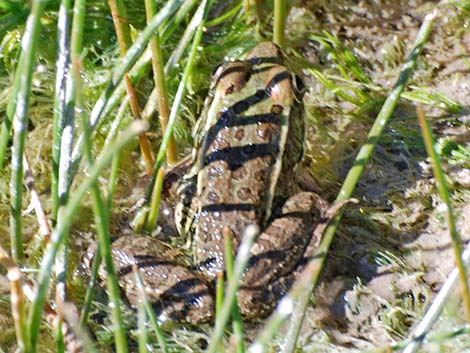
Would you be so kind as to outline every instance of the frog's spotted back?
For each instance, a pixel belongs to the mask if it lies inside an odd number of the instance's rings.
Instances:
[[[206,115],[202,117],[200,132],[203,136],[195,154],[197,208],[193,211],[198,219],[195,225],[195,241],[197,262],[204,264],[205,273],[211,278],[224,269],[222,230],[228,226],[234,238],[235,246],[239,244],[244,229],[251,224],[257,224],[263,229],[271,216],[275,198],[283,199],[287,197],[287,183],[283,178],[289,179],[293,168],[298,161],[304,133],[297,128],[304,125],[293,124],[294,131],[291,131],[291,114],[299,110],[295,105],[300,105],[301,101],[295,99],[294,77],[284,64],[283,54],[277,45],[271,42],[263,42],[250,51],[244,61],[235,61],[219,67],[216,74],[213,97]],[[293,158],[293,163],[286,160]],[[290,170],[284,169],[285,164]]]

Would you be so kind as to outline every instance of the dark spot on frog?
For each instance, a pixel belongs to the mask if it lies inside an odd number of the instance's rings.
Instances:
[[[241,140],[244,138],[245,134],[244,129],[240,128],[238,128],[235,133],[235,138],[240,141]]]
[[[237,193],[238,197],[243,201],[247,201],[249,199],[253,196],[250,189],[246,187],[242,187]]]
[[[239,180],[243,179],[246,174],[246,169],[243,167],[236,169],[232,172],[231,177],[234,180]]]
[[[294,84],[295,82],[295,87],[297,91],[299,94],[303,94],[306,88],[305,89],[305,85],[301,77],[297,75],[295,75],[295,79]]]
[[[199,338],[196,342],[196,345],[200,348],[198,349],[205,350],[206,350],[208,346],[208,344],[207,340],[203,338]]]
[[[232,84],[225,90],[225,95],[227,95],[233,93],[235,86],[236,85]]]
[[[275,133],[276,129],[270,124],[260,124],[257,132],[258,136],[264,141],[272,141],[274,133]]]
[[[261,100],[266,99],[268,96],[267,92],[264,90],[257,90],[256,94],[255,92],[255,97]]]
[[[248,104],[250,103],[245,100],[243,100],[238,102],[233,106],[233,110],[235,114],[240,114],[244,112],[248,109],[250,105]]]
[[[225,148],[212,151],[206,151],[202,165],[206,166],[219,161],[225,162],[227,166],[223,168],[229,168],[233,171],[239,168],[247,162],[259,158],[266,159],[272,158],[277,156],[279,152],[279,144],[275,143],[258,143],[254,144],[250,144],[243,146],[238,146]]]
[[[207,213],[212,212],[220,212],[241,211],[252,211],[256,209],[255,205],[254,205],[250,203],[239,203],[235,204],[223,203],[218,203],[216,204],[206,205],[201,208],[201,214],[204,213],[207,215]]]
[[[278,104],[274,104],[271,108],[270,112],[275,115],[279,115],[282,114],[283,110],[283,106]]]
[[[268,173],[266,170],[262,169],[261,169],[257,171],[255,175],[255,180],[259,181],[257,182],[265,181]]]

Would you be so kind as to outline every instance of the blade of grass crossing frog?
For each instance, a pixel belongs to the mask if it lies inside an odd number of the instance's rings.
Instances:
[[[219,315],[216,316],[215,328],[211,336],[208,348],[207,353],[216,353],[220,343],[231,314],[232,312],[240,282],[240,279],[248,263],[251,248],[255,240],[259,233],[259,227],[252,225],[252,226],[248,226],[244,232],[242,240],[237,254],[232,278],[230,279],[224,300]]]
[[[153,307],[149,300],[147,295],[145,291],[145,287],[141,276],[137,267],[138,266],[133,266],[133,271],[135,275],[136,283],[140,298],[145,307],[148,316],[153,327],[159,343],[163,353],[168,353],[167,343],[164,335],[161,329]]]

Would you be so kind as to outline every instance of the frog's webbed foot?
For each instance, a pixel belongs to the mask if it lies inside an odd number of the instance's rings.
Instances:
[[[319,195],[309,192],[303,192],[293,196],[287,200],[283,207],[281,215],[273,220],[259,236],[252,248],[251,255],[247,269],[242,279],[238,298],[241,314],[247,318],[266,315],[270,313],[279,299],[289,288],[295,277],[296,268],[301,260],[306,248],[319,243],[320,239],[312,239],[313,229],[323,216],[329,205]]]

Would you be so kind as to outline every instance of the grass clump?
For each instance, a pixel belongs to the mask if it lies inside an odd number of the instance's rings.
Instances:
[[[23,115],[23,133],[11,149],[4,138],[5,171],[0,174],[0,228],[8,235],[11,197],[15,201],[12,239],[20,266],[27,264],[37,271],[27,276],[37,284],[37,300],[28,307],[31,343],[24,351],[54,351],[56,347],[50,334],[43,330],[42,306],[52,299],[48,293],[55,256],[66,242],[75,251],[84,252],[86,247],[79,235],[96,228],[100,235],[102,251],[109,259],[109,234],[133,233],[129,225],[145,194],[148,180],[141,176],[145,170],[132,135],[144,131],[142,125],[133,124],[124,99],[125,87],[120,82],[126,74],[139,96],[137,104],[144,107],[154,85],[150,76],[152,55],[144,48],[157,30],[162,61],[174,60],[166,69],[165,80],[169,102],[174,102],[167,125],[173,128],[179,156],[185,155],[192,143],[191,131],[203,107],[213,69],[222,61],[237,58],[259,41],[270,39],[274,6],[282,18],[287,17],[287,28],[277,40],[284,44],[290,62],[303,77],[306,84],[305,105],[307,125],[304,165],[314,177],[328,200],[349,198],[354,193],[362,202],[354,211],[347,211],[339,230],[340,243],[328,250],[334,235],[330,227],[320,247],[317,260],[271,318],[250,331],[250,326],[235,322],[233,330],[241,337],[258,337],[248,351],[266,350],[279,345],[284,353],[321,346],[337,352],[347,346],[357,350],[381,346],[378,342],[365,339],[360,330],[345,329],[350,342],[339,342],[334,328],[339,321],[349,328],[364,326],[374,334],[374,326],[383,328],[384,340],[404,340],[391,348],[404,347],[412,325],[416,323],[432,296],[430,288],[443,283],[433,279],[435,270],[425,261],[429,254],[419,255],[423,233],[430,232],[427,224],[439,217],[429,211],[436,206],[436,190],[430,185],[424,145],[415,118],[414,103],[423,103],[438,136],[437,151],[443,161],[444,171],[468,167],[468,142],[447,135],[442,126],[453,123],[465,130],[466,122],[460,117],[467,102],[451,91],[441,92],[437,77],[442,78],[440,68],[429,53],[449,38],[465,38],[462,33],[429,39],[426,56],[420,59],[411,84],[398,101],[399,91],[386,118],[380,113],[375,123],[380,107],[390,101],[389,93],[407,54],[413,49],[412,41],[422,19],[419,14],[429,7],[417,8],[408,3],[377,5],[350,2],[303,4],[288,12],[281,1],[271,8],[256,8],[248,15],[243,12],[251,3],[179,1],[158,4],[157,12],[175,5],[161,20],[146,18],[142,1],[125,2],[129,39],[127,53],[120,59],[116,35],[106,2],[90,1],[84,9],[83,36],[74,55],[76,100],[75,120],[68,123],[74,129],[73,150],[63,153],[72,163],[62,169],[69,195],[62,204],[52,199],[58,194],[51,186],[52,123],[58,49],[57,40],[58,2],[49,2],[35,19],[42,30],[37,35],[38,51],[27,52],[36,63],[28,63],[30,87],[22,88],[30,95],[29,114]],[[226,335],[237,285],[235,277],[226,291],[231,296],[221,308],[216,323],[216,337],[207,326],[195,328],[174,327],[162,334],[143,293],[139,323],[134,312],[125,311],[121,322],[118,303],[104,310],[99,295],[89,308],[89,326],[94,332],[100,349],[112,343],[122,352],[137,350],[145,353],[147,345],[166,346],[168,351],[202,350],[219,351]],[[4,1],[0,5],[0,114],[17,108],[14,76],[22,65],[20,40],[31,8],[18,2]],[[279,337],[280,327],[291,315],[290,308],[309,304],[311,281],[316,282],[327,253],[324,286],[338,297],[326,299],[318,297],[318,311],[323,305],[334,311],[341,298],[356,294],[357,310],[309,318],[320,326],[308,332],[299,332],[299,320],[292,320],[288,342]],[[18,166],[22,154],[21,139],[25,141],[24,150],[30,161],[42,204],[48,215],[55,221],[51,244],[41,250],[35,217],[23,214],[29,199]],[[156,173],[163,164],[170,132],[164,133],[155,119],[157,109],[149,107],[144,119],[150,120],[149,140],[157,161],[153,168]],[[466,334],[468,329],[456,320],[434,337],[442,349],[451,349],[453,336]],[[386,268],[397,278],[394,290],[378,294],[372,286]],[[459,11],[450,13],[448,29],[464,27],[466,6],[458,2]],[[466,190],[454,190],[458,209],[469,200]],[[70,279],[81,258],[75,254],[67,259]],[[375,307],[369,321],[361,321],[360,312],[369,303]],[[407,292],[396,284],[409,277],[414,278],[412,289]],[[15,347],[10,331],[1,345]],[[80,287],[76,300],[81,308],[85,289]],[[345,279],[343,289],[335,292],[332,285]],[[25,261],[18,248],[34,256]],[[445,79],[459,80],[458,74],[447,73]],[[153,327],[142,329],[150,316]],[[113,303],[120,300],[115,285]],[[235,272],[240,276],[243,269],[235,264]],[[113,327],[121,329],[121,334],[112,335]],[[9,239],[0,239],[1,244],[7,248]],[[140,327],[124,335],[123,329]],[[99,322],[104,312],[115,319],[106,318]],[[293,14],[303,14],[298,24]],[[401,77],[409,78],[409,66]],[[90,222],[92,211],[96,221],[94,226]],[[15,183],[9,187],[10,172]],[[369,137],[365,132],[374,123]],[[56,168],[62,156],[56,156]],[[340,187],[345,176],[347,186]],[[244,351],[242,342],[237,349]],[[412,54],[416,60],[418,49]]]

